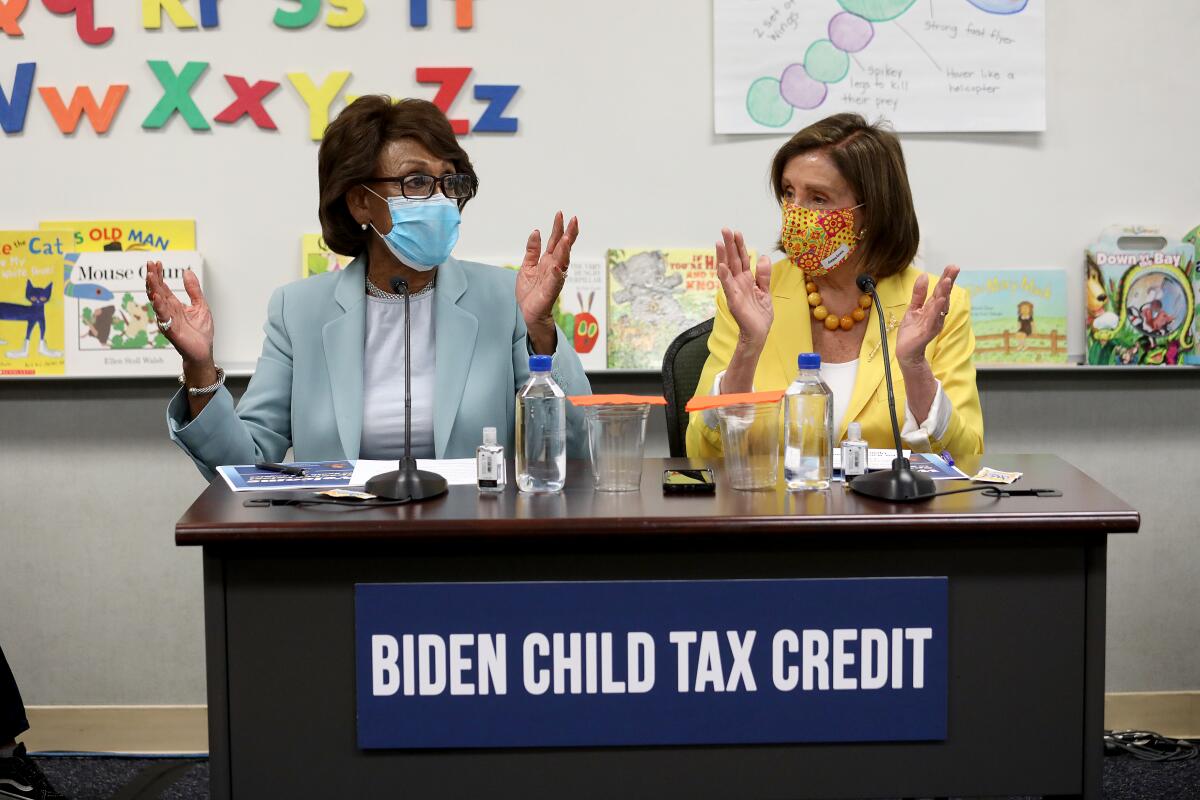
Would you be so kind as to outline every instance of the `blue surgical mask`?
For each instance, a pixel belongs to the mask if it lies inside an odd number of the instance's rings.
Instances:
[[[393,227],[387,235],[380,234],[372,223],[371,227],[395,256],[405,264],[419,271],[429,271],[447,260],[458,240],[461,217],[457,201],[439,194],[427,199],[409,199],[401,196],[385,198],[368,188],[364,187],[388,204]]]

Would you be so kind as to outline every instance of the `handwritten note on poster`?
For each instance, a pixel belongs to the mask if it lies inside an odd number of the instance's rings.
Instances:
[[[714,0],[715,124],[717,134],[793,132],[834,113],[858,112],[869,120],[885,118],[900,132],[1037,131],[1045,130],[1045,0]]]

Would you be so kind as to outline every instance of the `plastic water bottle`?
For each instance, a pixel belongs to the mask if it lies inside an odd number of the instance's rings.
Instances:
[[[799,356],[799,375],[787,390],[784,398],[785,428],[784,478],[788,490],[823,490],[829,488],[832,477],[833,451],[833,393],[820,377],[820,354],[804,353]]]
[[[551,376],[551,356],[534,355],[529,360],[530,378],[516,398],[516,470],[518,490],[530,493],[553,493],[563,490],[566,474],[566,414],[564,393]]]

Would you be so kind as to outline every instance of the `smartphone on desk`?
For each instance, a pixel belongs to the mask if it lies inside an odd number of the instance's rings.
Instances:
[[[715,480],[712,470],[708,467],[697,469],[665,469],[663,475],[663,495],[712,494],[715,490]]]

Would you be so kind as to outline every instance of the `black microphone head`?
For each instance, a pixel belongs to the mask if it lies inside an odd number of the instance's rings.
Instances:
[[[870,294],[874,292],[876,285],[874,278],[868,274],[865,273],[858,276],[856,280],[857,287],[865,294]]]
[[[394,277],[390,283],[393,294],[408,294],[409,290],[408,282],[403,277]]]

